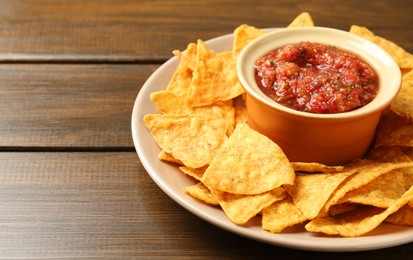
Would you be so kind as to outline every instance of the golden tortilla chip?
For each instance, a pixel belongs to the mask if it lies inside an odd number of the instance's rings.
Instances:
[[[394,213],[388,216],[385,220],[385,222],[386,222],[398,225],[404,225],[413,226],[413,207],[412,207],[407,204]]]
[[[240,123],[244,123],[247,122],[247,110],[245,106],[236,106],[238,107],[234,107],[234,114],[235,120],[234,125],[236,125]]]
[[[297,16],[288,26],[289,27],[310,27],[314,26],[314,22],[311,16],[308,12],[303,12]]]
[[[347,180],[340,184],[331,196],[319,214],[323,216],[328,214],[328,210],[332,205],[337,204],[339,200],[343,198],[349,191],[355,190],[365,185],[374,180],[380,176],[393,170],[413,166],[413,162],[390,163],[386,163],[378,162],[367,160],[357,160],[350,165],[345,168],[348,170],[356,170],[356,173],[351,176]]]
[[[263,135],[252,129],[246,123],[242,123],[237,125],[234,132],[224,144],[223,144],[203,176],[202,182],[208,187],[235,194],[259,194],[273,189],[285,184],[293,184],[295,175],[294,171],[284,153],[279,146]]]
[[[232,100],[224,102],[218,102],[209,106],[199,107],[192,107],[188,106],[185,96],[178,95],[170,91],[159,91],[151,94],[150,98],[160,111],[161,113],[166,114],[185,114],[195,116],[200,116],[212,118],[220,118],[224,119],[227,124],[227,132],[228,136],[233,131],[234,127],[234,122],[235,118],[234,112],[234,108],[232,105]]]
[[[235,63],[232,57],[232,51],[216,53],[212,50],[208,49],[207,45],[202,41],[198,39],[197,58],[197,63],[187,95],[187,102],[189,106],[197,107],[210,105],[219,101],[225,101],[230,100],[244,93],[244,90],[238,80]]]
[[[390,206],[406,192],[404,178],[403,169],[396,169],[378,177],[367,184],[355,190],[348,192],[344,197],[340,199],[337,203],[355,203],[383,208],[386,208]]]
[[[158,159],[164,161],[173,163],[181,165],[184,164],[179,160],[178,160],[175,158],[170,154],[162,150],[161,150],[159,154],[158,155]]]
[[[195,70],[196,65],[197,45],[194,43],[189,43],[185,52],[186,53],[182,53],[182,52],[178,50],[174,50],[173,53],[176,56],[180,58],[182,63],[188,68],[193,71]]]
[[[312,162],[311,163],[305,162],[291,162],[292,167],[293,167],[296,172],[311,172],[315,173],[316,172],[325,173],[329,173],[342,172],[344,168],[343,166],[328,166],[320,163]]]
[[[312,219],[316,217],[330,196],[343,181],[354,173],[356,171],[352,170],[346,172],[331,174],[297,174],[294,185],[290,186],[285,186],[285,188],[293,200],[295,205],[303,214],[308,219]]]
[[[413,71],[412,69],[409,73],[403,76],[401,88],[398,94],[391,104],[391,109],[396,113],[401,116],[405,117],[411,120],[413,119]]]
[[[398,115],[391,110],[384,112],[378,125],[376,131],[376,136],[375,147],[386,146],[406,146],[413,147],[413,122],[403,117]]]
[[[378,45],[390,54],[399,65],[400,68],[405,69],[413,69],[413,55],[402,48],[393,42],[381,37],[376,35],[371,31],[367,28],[362,26],[352,25],[350,29],[350,33],[356,34]]]
[[[185,187],[182,189],[193,197],[200,200],[205,202],[209,204],[215,205],[219,205],[218,201],[216,199],[212,194],[207,187],[200,182],[198,184],[190,186]]]
[[[405,194],[386,209],[375,208],[373,207],[368,207],[367,210],[358,211],[356,210],[344,215],[345,216],[324,217],[316,218],[308,223],[305,227],[307,231],[324,233],[330,235],[337,235],[345,237],[354,237],[363,235],[374,229],[378,226],[390,215],[402,208],[409,200],[413,199],[413,187],[405,193]]]
[[[187,175],[192,177],[197,180],[200,181],[202,180],[202,177],[205,171],[208,166],[206,166],[199,168],[195,169],[184,166],[182,166],[178,169]]]
[[[221,119],[216,119],[185,115],[166,114],[162,115],[158,114],[149,114],[144,117],[144,122],[154,139],[161,149],[168,153],[188,167],[193,168],[199,168],[208,164],[211,162],[217,151],[226,139],[226,122]]]
[[[212,193],[217,200],[227,216],[228,216],[230,220],[236,224],[240,225],[244,224],[253,217],[259,213],[265,208],[269,206],[275,202],[281,200],[285,198],[286,194],[285,190],[281,187],[260,194],[250,195],[239,195],[220,191],[216,189],[210,189]]]
[[[249,43],[253,40],[266,33],[266,32],[262,30],[255,27],[244,24],[243,24],[239,26],[234,30],[234,36],[232,52],[234,61],[236,62],[239,55],[243,48]]]
[[[287,196],[287,198],[283,200],[275,202],[270,206],[262,210],[262,228],[269,231],[273,233],[278,233],[282,231],[286,228],[298,224],[302,223],[307,220],[300,210],[295,206],[291,198]]]
[[[193,68],[189,67],[192,66],[189,61],[195,57],[192,50],[194,44],[188,44],[188,50],[184,55],[179,51],[173,51],[173,54],[181,59],[177,69],[173,74],[171,79],[166,89],[167,90],[175,93],[179,95],[186,95],[190,86],[192,80]]]

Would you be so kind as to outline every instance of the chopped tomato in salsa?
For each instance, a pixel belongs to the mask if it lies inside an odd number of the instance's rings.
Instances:
[[[369,103],[376,96],[378,88],[378,77],[372,68],[365,62],[355,55],[335,47],[312,42],[300,42],[300,43],[288,45],[270,52],[255,62],[255,76],[259,87],[265,94],[278,103],[296,110],[314,113],[337,113],[349,111],[359,108]]]

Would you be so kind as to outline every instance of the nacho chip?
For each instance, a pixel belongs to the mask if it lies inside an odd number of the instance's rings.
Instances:
[[[310,27],[314,26],[314,22],[311,16],[308,12],[303,12],[297,16],[288,26],[289,27]]]
[[[281,200],[285,198],[286,194],[285,190],[281,187],[260,194],[250,195],[238,195],[220,191],[216,189],[211,189],[210,188],[211,192],[218,201],[220,205],[230,220],[236,224],[240,225],[244,224],[253,217],[259,213],[265,208],[269,206],[275,202]]]
[[[202,201],[208,204],[215,205],[219,205],[218,201],[216,199],[212,194],[207,187],[200,182],[199,183],[195,185],[189,186],[184,187],[183,190],[193,197]]]
[[[249,43],[253,40],[266,33],[266,32],[262,30],[255,27],[244,24],[243,24],[239,26],[234,30],[234,36],[232,52],[234,61],[236,62],[239,55],[243,48]]]
[[[308,223],[305,227],[307,231],[314,232],[321,232],[330,235],[337,235],[345,237],[354,237],[363,235],[374,229],[378,226],[390,215],[402,208],[409,200],[413,199],[413,187],[408,191],[398,200],[386,209],[383,209],[371,207],[367,207],[366,210],[356,211],[351,211],[351,213],[332,217],[324,217],[316,218]]]
[[[378,125],[376,131],[376,136],[375,147],[386,146],[406,146],[413,147],[413,122],[403,117],[398,115],[391,110],[384,112]]]
[[[185,114],[195,116],[201,116],[211,118],[220,118],[224,119],[227,124],[227,133],[228,135],[233,132],[234,126],[234,108],[232,105],[232,100],[224,102],[218,102],[209,106],[199,107],[192,107],[188,106],[185,96],[178,95],[170,91],[159,91],[151,94],[150,98],[160,111],[161,113],[166,114]]]
[[[158,155],[158,159],[164,161],[174,163],[180,165],[184,164],[179,160],[175,158],[170,154],[162,150],[161,150],[159,154]]]
[[[296,172],[311,172],[315,173],[316,172],[325,173],[329,173],[342,172],[344,168],[343,166],[328,166],[320,163],[312,162],[311,163],[305,162],[291,162],[292,167],[293,167]]]
[[[206,166],[199,168],[195,169],[184,166],[182,166],[178,169],[187,175],[192,177],[197,180],[200,181],[202,180],[202,177],[205,171],[208,166]]]
[[[238,106],[234,108],[234,118],[235,116],[234,122],[235,120],[234,125],[236,125],[240,123],[244,123],[247,122],[247,110],[245,106]]]
[[[190,86],[192,80],[193,68],[191,68],[193,62],[189,62],[190,60],[194,60],[196,56],[194,56],[193,49],[196,45],[192,43],[188,45],[187,53],[183,54],[179,51],[173,51],[173,54],[181,59],[177,69],[173,74],[171,80],[165,90],[171,91],[179,95],[186,95]]]
[[[378,162],[367,160],[358,160],[345,168],[348,170],[356,170],[357,172],[350,177],[344,182],[340,184],[331,196],[320,212],[320,215],[324,216],[328,214],[328,210],[332,205],[337,204],[339,200],[343,198],[349,191],[355,190],[365,185],[374,180],[380,176],[393,170],[413,166],[413,162],[390,163],[386,163]]]
[[[394,213],[388,216],[385,220],[385,222],[386,222],[398,225],[406,225],[413,226],[413,207],[412,207],[407,204]]]
[[[182,52],[178,50],[174,50],[173,53],[176,56],[180,58],[182,63],[188,68],[193,71],[195,70],[196,65],[196,61],[197,47],[195,43],[189,43],[185,52],[186,53],[182,53]]]
[[[356,171],[353,170],[334,174],[297,174],[294,185],[290,186],[285,186],[285,188],[293,200],[295,205],[303,214],[308,219],[312,219],[316,217],[330,196],[343,181],[354,173]]]
[[[413,55],[402,48],[393,42],[376,35],[371,31],[367,28],[362,26],[352,25],[350,29],[350,33],[356,34],[378,45],[390,54],[399,65],[400,69],[413,69]]]
[[[189,106],[195,107],[206,106],[221,101],[227,101],[240,95],[245,92],[238,80],[235,63],[232,57],[232,52],[229,51],[216,54],[213,50],[208,49],[207,45],[202,41],[198,39],[197,58],[197,63],[187,95],[187,102]]]
[[[170,154],[176,159],[181,161],[185,166],[193,168],[199,168],[210,163],[215,155],[217,151],[226,139],[226,123],[224,120],[185,115],[181,115],[167,114],[163,115],[157,114],[149,114],[144,117],[145,124],[156,142],[165,152]]]
[[[413,71],[412,69],[409,73],[403,76],[401,88],[398,94],[391,104],[391,109],[396,113],[401,116],[405,117],[411,120],[413,119]]]
[[[300,210],[295,206],[291,198],[287,196],[287,198],[283,200],[275,202],[275,203],[268,207],[263,209],[262,214],[262,228],[269,231],[273,233],[278,233],[282,231],[286,228],[302,223],[307,220]]]
[[[403,169],[396,169],[378,177],[367,184],[355,190],[349,192],[342,198],[337,203],[355,203],[383,208],[387,208],[403,195],[406,190],[404,180]]]
[[[294,180],[295,174],[287,158],[279,146],[263,135],[250,128],[246,123],[238,124],[234,132],[222,146],[206,171],[202,180],[204,184],[208,187],[235,194],[259,194],[273,189],[285,184],[293,184]]]

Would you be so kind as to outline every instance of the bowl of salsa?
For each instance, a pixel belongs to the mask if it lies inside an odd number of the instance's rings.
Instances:
[[[318,162],[330,165],[344,164],[361,157],[366,153],[374,137],[374,133],[382,113],[390,104],[399,91],[401,82],[401,73],[397,64],[390,55],[378,46],[358,36],[341,30],[319,27],[304,27],[300,28],[288,28],[269,32],[249,43],[240,54],[237,61],[237,71],[239,79],[246,92],[246,103],[248,114],[247,122],[254,129],[270,138],[280,146],[291,161]]]

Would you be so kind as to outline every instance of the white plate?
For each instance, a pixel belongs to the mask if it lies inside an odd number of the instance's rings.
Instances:
[[[173,56],[150,76],[140,91],[135,102],[132,115],[132,137],[138,155],[144,167],[155,182],[166,194],[186,209],[201,218],[219,227],[242,236],[270,244],[291,248],[316,251],[334,251],[338,252],[370,250],[390,247],[413,242],[413,228],[387,224],[383,224],[365,236],[354,238],[331,237],[307,232],[301,227],[291,228],[288,233],[274,234],[264,230],[260,227],[259,222],[246,226],[239,226],[232,223],[220,209],[205,204],[192,198],[182,191],[182,187],[196,183],[191,178],[184,175],[174,166],[159,161],[157,157],[160,150],[149,133],[143,122],[144,115],[151,113],[160,113],[149,98],[150,93],[165,89],[173,73],[179,64],[179,59]],[[217,52],[231,50],[234,35],[230,34],[206,41],[207,45]]]

